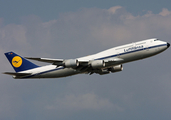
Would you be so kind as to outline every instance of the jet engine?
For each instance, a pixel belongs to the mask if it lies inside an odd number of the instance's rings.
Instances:
[[[123,70],[123,66],[121,65],[116,65],[118,66],[114,66],[110,68],[109,67],[109,71],[113,72],[111,73],[122,71]]]
[[[79,63],[77,59],[68,59],[70,60],[65,60],[64,65],[65,67],[70,68],[74,68],[79,66]]]
[[[92,68],[98,68],[105,67],[105,64],[104,60],[94,60],[96,61],[92,61],[91,64]]]

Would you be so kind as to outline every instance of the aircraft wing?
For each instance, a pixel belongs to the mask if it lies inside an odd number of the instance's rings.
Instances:
[[[65,59],[67,60],[63,59],[59,59],[45,58],[36,58],[30,57],[26,57],[24,58],[29,59],[43,62],[52,63],[53,65],[62,66],[66,63],[65,62],[69,61],[70,62],[73,60],[77,60],[75,61],[79,63],[79,65],[76,69],[82,68],[80,69],[84,68],[83,67],[87,69],[88,68],[90,68],[91,64],[91,62],[96,61],[96,60],[84,60],[80,59],[82,60],[77,59],[79,60],[73,59]],[[99,60],[103,60],[105,63],[113,65],[111,64],[114,64],[116,62],[124,60],[121,58],[115,57],[113,58],[100,59],[96,59]]]
[[[38,58],[30,57],[26,57],[24,58],[29,59],[43,62],[52,63],[59,63],[59,64],[65,61],[64,59],[59,59],[45,58]],[[124,59],[120,58],[115,57],[115,58],[104,59],[104,62],[114,62],[121,61]],[[80,60],[77,62],[82,63],[90,62],[87,60]]]
[[[104,71],[102,66],[98,67],[97,68],[92,65],[93,63],[97,64],[102,63],[99,61],[103,61],[107,66],[111,66],[115,65],[115,63],[119,62],[124,60],[124,59],[116,57],[108,58],[101,59],[99,58],[98,60],[98,58],[94,60],[90,60],[78,59],[79,60],[75,59],[59,59],[43,58],[38,58],[28,57],[24,57],[28,59],[44,62],[51,63],[54,65],[61,66],[70,67],[77,70],[78,71],[86,73],[89,73],[90,75],[94,73],[100,74],[104,74],[109,73],[108,71]],[[71,65],[74,63],[74,66]]]
[[[58,59],[44,58],[36,58],[30,57],[26,57],[24,58],[34,60],[38,61],[50,63],[54,63],[59,64],[57,63],[61,64],[64,60],[65,59]]]
[[[24,58],[38,61],[42,62],[53,63],[53,65],[60,65],[65,61],[67,60],[63,59],[59,59],[45,58],[36,58],[30,57],[26,57]],[[90,62],[87,60],[82,60],[78,61],[78,62],[83,65],[84,64]]]

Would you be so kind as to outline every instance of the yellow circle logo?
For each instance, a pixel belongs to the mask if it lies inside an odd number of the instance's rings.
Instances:
[[[21,66],[22,64],[22,58],[18,56],[15,56],[12,60],[12,65],[17,68]]]

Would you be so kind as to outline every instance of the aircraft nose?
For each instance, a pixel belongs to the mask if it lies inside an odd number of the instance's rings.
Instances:
[[[168,42],[167,45],[168,49],[170,46],[170,44]]]

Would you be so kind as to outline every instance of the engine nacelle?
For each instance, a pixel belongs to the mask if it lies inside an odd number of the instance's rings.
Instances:
[[[118,66],[114,66],[108,69],[112,72],[112,73],[122,71],[123,70],[123,66],[121,65],[116,65]]]
[[[70,68],[74,68],[79,66],[79,63],[77,59],[68,59],[70,60],[65,60],[64,65],[65,67]]]
[[[105,67],[105,64],[104,60],[94,60],[96,61],[92,61],[91,64],[92,68],[98,68]]]

